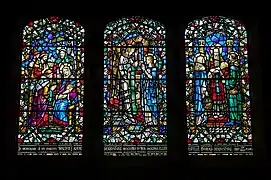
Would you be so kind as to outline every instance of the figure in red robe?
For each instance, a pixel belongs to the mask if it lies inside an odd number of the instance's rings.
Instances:
[[[208,123],[223,123],[227,122],[226,111],[225,107],[226,107],[225,85],[222,78],[227,74],[226,70],[226,62],[222,62],[223,60],[221,56],[220,55],[220,51],[219,47],[213,49],[210,65],[210,70],[208,74],[208,78],[210,78],[210,84],[209,82],[210,92],[210,97],[212,104],[212,114],[208,119]],[[225,74],[222,73],[224,72]]]
[[[50,78],[52,78],[52,72],[51,70],[47,70],[44,72],[43,78],[41,79],[39,79],[33,87],[34,94],[32,102],[30,118],[29,120],[32,125],[40,127],[43,126],[48,126],[49,124],[49,114],[48,110],[49,106],[50,93],[52,86],[50,82]],[[44,79],[47,78],[49,79]]]
[[[45,67],[47,62],[48,56],[46,53],[42,52],[41,53],[41,54],[36,56],[34,59],[34,63],[32,73],[31,78],[36,78],[36,79],[41,77],[43,75],[43,71],[47,70],[46,69]]]

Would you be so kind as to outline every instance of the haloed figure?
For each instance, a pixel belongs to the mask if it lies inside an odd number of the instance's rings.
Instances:
[[[60,125],[64,125],[65,126],[69,125],[69,118],[68,109],[72,109],[78,102],[78,98],[75,86],[76,86],[76,80],[68,80],[65,78],[73,78],[73,76],[71,74],[71,70],[69,66],[65,64],[62,70],[62,74],[63,78],[62,82],[58,85],[57,89],[58,93],[56,97],[54,108],[54,122]]]
[[[71,60],[68,56],[66,49],[60,49],[58,53],[58,59],[56,61],[57,64],[63,63],[67,63],[71,61]]]
[[[151,114],[152,118],[153,121],[156,126],[157,122],[157,121],[159,117],[158,109],[157,94],[157,69],[154,64],[154,56],[151,54],[146,56],[147,67],[146,68],[144,64],[141,65],[145,77],[143,81],[145,81],[145,88],[143,85],[143,89],[145,92],[145,96],[147,104],[147,106]]]
[[[132,111],[133,116],[137,114],[136,98],[135,79],[135,68],[133,65],[134,56],[135,48],[126,48],[128,49],[123,48],[121,54],[119,65],[119,69],[121,76],[120,86],[123,92],[124,97],[125,101],[124,102],[125,110],[131,112],[128,112],[129,116]]]
[[[194,93],[193,98],[195,106],[194,108],[195,114],[195,120],[197,125],[199,125],[205,122],[206,120],[206,116],[204,116],[204,113],[203,100],[205,97],[207,93],[206,88],[207,82],[206,77],[207,79],[206,65],[206,61],[208,58],[208,56],[205,51],[205,40],[201,39],[194,45],[198,46],[198,48],[199,52],[195,55],[194,60],[194,73],[193,75],[195,80],[194,81]]]
[[[213,107],[213,115],[209,117],[209,120],[214,121],[218,121],[222,123],[226,121],[227,117],[226,116],[225,110],[226,104],[225,89],[225,85],[222,79],[223,77],[224,79],[224,75],[221,68],[221,63],[225,63],[220,53],[221,49],[221,47],[214,47],[211,51],[211,62],[214,64],[211,64],[211,68],[208,74],[208,78],[210,78],[210,85],[209,83],[210,89],[210,96],[213,104],[212,109]]]
[[[240,81],[239,66],[239,62],[238,54],[235,52],[231,52],[228,56],[228,60],[230,65],[229,72],[229,78],[226,82],[226,87],[229,93],[229,122],[226,123],[225,126],[229,126],[237,124],[241,124],[242,112],[242,106],[240,86],[239,81]]]
[[[46,69],[47,71],[46,65],[48,57],[49,56],[45,53],[42,53],[39,57],[39,55],[36,57],[36,61],[35,61],[32,74],[32,78],[38,78],[42,76],[45,71]]]
[[[194,98],[193,96],[195,103],[195,110],[196,124],[198,125],[206,121],[205,116],[203,116],[204,109],[203,106],[203,101],[206,91],[206,81],[207,75],[205,65],[205,58],[204,54],[200,54],[197,54],[194,60],[195,64],[194,73],[195,82],[194,87]]]
[[[52,73],[52,71],[47,69],[44,73],[44,74],[41,79],[40,79],[34,84],[29,88],[36,93],[34,94],[31,109],[31,113],[30,117],[31,117],[30,121],[33,125],[40,126],[45,126],[49,125],[49,112],[51,109],[51,103],[53,95],[53,91],[57,87],[51,83]]]

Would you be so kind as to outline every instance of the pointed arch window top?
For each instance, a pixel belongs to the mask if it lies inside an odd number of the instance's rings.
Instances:
[[[41,19],[28,23],[28,25],[24,27],[23,32],[23,46],[50,46],[56,47],[63,46],[83,46],[84,40],[85,31],[83,27],[78,23],[68,19],[63,19],[59,17],[47,17],[49,18],[45,18]]]
[[[185,32],[185,45],[188,46],[201,46],[198,42],[199,39],[204,39],[204,41],[206,37],[206,42],[207,42],[206,46],[210,46],[214,44],[214,43],[218,43],[223,45],[226,46],[246,46],[247,42],[247,34],[246,30],[244,26],[241,22],[234,19],[228,18],[221,16],[210,16],[208,17],[203,17],[202,19],[198,19],[193,21],[189,23],[187,28]]]
[[[116,21],[112,22],[109,23],[106,27],[104,33],[104,44],[107,46],[133,46],[138,45],[142,46],[142,44],[138,43],[128,43],[126,42],[130,40],[137,36],[137,39],[143,38],[144,39],[148,39],[148,43],[147,40],[145,45],[143,41],[143,46],[165,46],[165,29],[164,25],[157,21],[152,20],[150,19],[137,16],[133,16],[135,17],[122,18]]]
[[[17,136],[18,148],[18,155],[82,155],[84,105],[83,107],[84,89],[84,49],[83,45],[84,39],[84,28],[79,24],[70,20],[53,17],[42,19],[30,23],[23,29],[22,36],[21,59],[21,66],[20,99],[19,103],[20,107],[20,114],[18,120],[18,132]]]
[[[167,155],[167,120],[166,75],[166,55],[165,38],[165,29],[162,24],[149,19],[137,17],[130,18],[123,18],[115,22],[109,23],[104,31],[105,37],[104,46],[104,107],[104,129],[103,138],[105,155],[122,156],[161,156]]]
[[[188,137],[188,147],[189,155],[253,155],[251,116],[251,91],[249,86],[248,63],[247,34],[244,26],[239,22],[235,20],[223,17],[205,17],[199,20],[192,21],[188,26],[185,33],[186,77],[186,100]]]

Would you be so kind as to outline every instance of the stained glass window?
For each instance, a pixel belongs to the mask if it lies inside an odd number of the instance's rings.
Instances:
[[[252,140],[250,92],[249,87],[248,62],[247,35],[246,28],[238,21],[233,19],[222,17],[213,16],[202,18],[189,23],[188,27],[185,32],[186,76],[186,99],[189,155],[253,155]]]
[[[161,23],[149,19],[138,17],[131,17],[129,18],[122,18],[114,22],[109,23],[104,32],[104,123],[103,138],[105,155],[120,156],[153,156],[166,155],[167,151],[167,111],[166,88],[166,65],[165,28]]]
[[[51,17],[42,19],[29,23],[22,31],[21,68],[20,103],[20,115],[18,125],[18,155],[82,155],[83,106],[84,84],[83,76],[84,72],[84,51],[83,47],[84,37],[84,30],[82,26],[75,22],[57,17]]]

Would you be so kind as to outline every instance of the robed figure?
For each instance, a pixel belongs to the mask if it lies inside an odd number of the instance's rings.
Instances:
[[[207,74],[205,65],[206,61],[206,57],[205,54],[201,53],[200,53],[195,56],[194,61],[195,65],[194,70],[194,96],[193,98],[195,106],[194,108],[195,112],[196,124],[198,125],[206,121],[206,116],[203,115],[204,111],[203,100],[206,95],[207,91],[206,92],[207,80]]]
[[[226,87],[228,91],[229,97],[228,107],[229,113],[229,121],[224,125],[229,126],[237,124],[241,124],[242,113],[241,84],[240,80],[239,61],[238,55],[236,52],[232,52],[228,54],[229,68],[229,77],[227,81],[226,82]]]
[[[56,96],[53,111],[54,109],[54,114],[53,122],[57,124],[63,126],[67,126],[71,124],[72,123],[68,120],[71,120],[69,113],[69,111],[75,107],[78,103],[78,98],[76,88],[76,81],[71,73],[71,69],[68,65],[64,65],[62,69],[62,74],[63,80],[58,85],[56,89],[57,94]]]
[[[209,88],[209,93],[212,105],[212,113],[210,117],[209,115],[208,122],[209,123],[225,123],[227,120],[226,109],[227,105],[226,102],[225,84],[223,79],[224,77],[223,70],[222,72],[221,65],[222,63],[225,64],[225,63],[220,53],[222,47],[216,46],[211,49],[210,69],[208,73],[208,78],[210,79]],[[224,69],[224,65],[223,66]]]
[[[151,113],[151,121],[153,125],[157,125],[159,116],[158,107],[158,93],[160,92],[157,92],[158,86],[158,79],[162,79],[162,74],[158,74],[158,69],[155,65],[155,58],[152,54],[148,54],[145,58],[144,63],[146,63],[146,65],[142,63],[141,66],[143,72],[141,80],[143,85],[142,86],[143,94],[141,103],[143,101],[145,106],[144,110]]]

